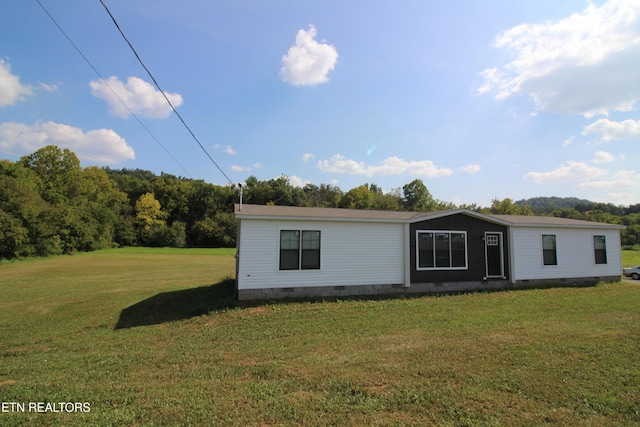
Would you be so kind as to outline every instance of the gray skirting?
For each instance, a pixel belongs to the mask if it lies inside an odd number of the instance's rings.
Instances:
[[[618,282],[622,279],[619,275],[598,277],[524,280],[511,283],[507,280],[488,280],[472,282],[445,282],[423,283],[412,283],[410,287],[405,287],[401,284],[391,284],[344,286],[339,285],[333,286],[302,287],[286,288],[249,289],[238,290],[238,300],[242,301],[257,300],[267,300],[293,298],[324,298],[374,296],[412,295],[455,293],[481,291],[574,286],[578,287],[594,285],[600,282]]]

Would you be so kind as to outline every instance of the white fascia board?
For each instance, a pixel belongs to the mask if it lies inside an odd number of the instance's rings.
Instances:
[[[316,216],[289,216],[267,215],[244,215],[236,213],[235,217],[239,219],[262,220],[293,221],[312,221],[335,222],[347,222],[370,223],[407,223],[406,219],[364,218],[332,217]]]
[[[414,223],[429,220],[441,218],[458,214],[464,214],[468,216],[476,218],[489,222],[505,226],[509,226],[513,224],[512,223],[496,218],[492,216],[483,214],[473,211],[466,209],[456,209],[452,210],[430,213],[425,213],[424,215],[416,216],[409,220],[409,223]]]
[[[596,230],[601,229],[609,230],[616,229],[621,230],[626,228],[626,226],[617,224],[595,223],[594,221],[593,225],[588,223],[584,224],[521,224],[517,224],[509,223],[509,226],[515,228],[551,228],[574,229]]]

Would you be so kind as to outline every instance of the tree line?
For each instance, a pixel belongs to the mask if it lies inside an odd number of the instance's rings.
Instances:
[[[140,169],[115,169],[92,166],[82,168],[77,157],[71,150],[47,146],[16,161],[0,160],[0,259],[8,259],[54,255],[122,246],[234,247],[236,237],[236,221],[233,214],[233,205],[240,199],[238,186],[222,186],[163,173],[159,175]],[[490,208],[474,205],[457,205],[435,199],[421,180],[416,179],[400,188],[385,193],[377,185],[367,183],[343,192],[339,187],[327,184],[307,184],[301,188],[292,185],[286,176],[262,181],[251,175],[242,186],[244,203],[339,208],[420,211],[424,212],[458,208],[465,208],[484,213],[528,215],[543,214],[628,225],[623,234],[623,245],[640,245],[640,204],[628,207],[582,202],[572,208],[533,210],[531,206],[507,199],[494,199]]]

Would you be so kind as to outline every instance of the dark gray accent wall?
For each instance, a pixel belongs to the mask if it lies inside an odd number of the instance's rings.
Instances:
[[[505,277],[509,280],[509,265],[508,261],[509,245],[507,227],[460,213],[410,224],[410,251],[411,283],[423,283],[481,281],[485,275],[485,257],[484,236],[485,232],[502,232],[503,236],[504,271]],[[416,270],[416,233],[419,230],[467,231],[467,242],[468,270]]]

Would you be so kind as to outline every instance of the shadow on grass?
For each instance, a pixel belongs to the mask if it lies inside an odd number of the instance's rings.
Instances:
[[[187,319],[209,313],[237,307],[242,308],[273,304],[280,305],[305,302],[314,303],[353,300],[364,300],[411,299],[416,298],[450,296],[481,293],[520,292],[538,289],[595,287],[601,283],[556,283],[552,284],[523,286],[504,289],[497,289],[475,290],[440,293],[413,293],[370,295],[362,295],[323,297],[295,297],[280,299],[273,299],[242,301],[237,300],[235,294],[235,279],[225,279],[214,285],[161,293],[126,308],[122,311],[114,330],[159,324]]]
[[[235,298],[235,279],[226,279],[214,285],[161,293],[123,309],[114,330],[123,329],[141,326],[146,326],[187,319],[219,310],[235,307],[237,302]]]

